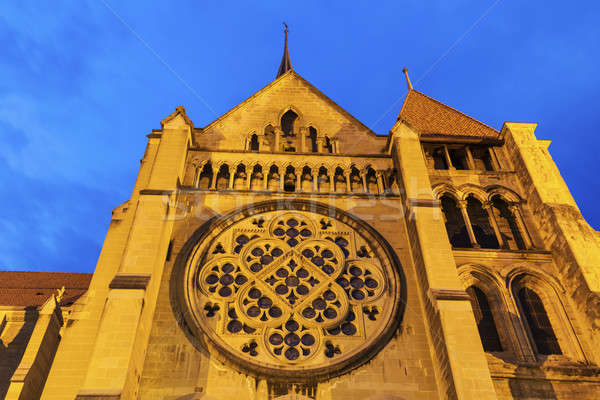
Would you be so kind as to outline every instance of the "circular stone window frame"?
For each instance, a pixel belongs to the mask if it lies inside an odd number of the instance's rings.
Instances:
[[[317,202],[297,199],[267,201],[249,204],[222,215],[214,217],[197,229],[186,242],[176,258],[170,280],[170,302],[177,321],[186,336],[198,351],[214,358],[242,373],[276,382],[312,383],[340,376],[366,363],[385,347],[400,326],[404,315],[406,302],[406,279],[400,262],[393,248],[380,233],[363,220],[336,207]],[[388,319],[377,337],[356,353],[323,367],[287,369],[280,366],[269,367],[247,360],[230,351],[227,344],[201,327],[191,308],[187,287],[189,280],[190,260],[203,260],[210,246],[205,244],[202,255],[194,254],[208,239],[210,243],[224,231],[241,220],[272,211],[302,211],[315,213],[344,223],[363,238],[382,262],[386,261],[390,263],[389,268],[393,275],[393,282],[388,282],[386,290],[397,290],[401,293],[393,296],[398,300],[391,303],[393,308]]]

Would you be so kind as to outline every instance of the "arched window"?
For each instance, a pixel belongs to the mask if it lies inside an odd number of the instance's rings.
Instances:
[[[363,193],[364,191],[363,182],[359,171],[355,166],[351,167],[350,181],[351,187],[351,192],[358,193]]]
[[[373,168],[369,167],[367,171],[366,178],[367,187],[367,191],[372,194],[378,194],[377,178],[376,174]]]
[[[272,165],[269,170],[267,178],[268,178],[268,182],[267,186],[269,191],[279,191],[280,179],[281,179],[279,169],[276,165]]]
[[[211,185],[213,176],[213,172],[210,160],[204,166],[199,176],[198,183],[198,188],[207,189],[209,189]]]
[[[498,228],[504,242],[509,249],[527,249],[516,222],[515,216],[508,207],[507,203],[498,196],[495,196],[492,201],[493,207],[493,212],[497,222]]]
[[[313,177],[311,168],[307,166],[305,166],[302,170],[301,179],[301,183],[302,191],[305,192],[313,192],[314,187],[313,185],[313,181],[314,177]]]
[[[444,215],[446,229],[451,245],[456,248],[469,248],[471,245],[465,223],[461,212],[457,205],[457,202],[450,196],[445,195],[441,197],[442,211]]]
[[[229,168],[227,164],[223,164],[220,168],[217,177],[217,189],[220,190],[224,189],[228,189],[229,185],[229,181],[230,173]]]
[[[532,290],[526,287],[522,287],[518,292],[518,296],[521,312],[528,325],[531,336],[538,353],[543,355],[558,354],[562,354],[558,341],[555,335],[544,306],[539,296]]]
[[[324,150],[328,153],[333,153],[333,146],[331,140],[328,138],[330,137],[325,136],[325,141]]]
[[[259,149],[259,143],[257,134],[253,134],[251,137],[251,138],[249,146],[250,151],[258,151]]]
[[[237,167],[234,177],[233,188],[237,190],[242,190],[246,189],[246,177],[247,179],[246,169],[245,165],[241,164]]]
[[[474,314],[484,351],[493,352],[498,352],[503,350],[488,300],[484,292],[476,286],[471,286],[466,290],[469,295]]]
[[[310,151],[312,152],[316,152],[318,151],[317,138],[317,131],[313,126],[309,127],[309,135],[308,137],[310,141]]]
[[[296,187],[296,175],[294,167],[290,166],[288,166],[285,172],[284,179],[284,191],[289,192],[294,192]]]
[[[484,210],[480,201],[471,196],[469,196],[467,200],[467,211],[476,241],[483,248],[499,249],[499,244],[489,220],[489,216],[486,210]]]
[[[281,128],[284,134],[284,136],[293,136],[294,134],[294,124],[298,116],[294,111],[290,110],[287,110],[283,115],[281,119]]]
[[[330,180],[329,182],[330,177],[328,175],[328,169],[323,166],[319,168],[318,175],[318,191],[321,192],[328,192],[330,188]]]
[[[253,190],[263,190],[264,184],[264,175],[261,166],[257,164],[257,165],[254,166],[250,179],[251,179],[250,189]]]

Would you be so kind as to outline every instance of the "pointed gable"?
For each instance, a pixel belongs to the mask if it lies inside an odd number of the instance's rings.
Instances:
[[[275,127],[281,125],[281,117],[284,112],[291,109],[299,116],[299,125],[305,127],[311,126],[330,138],[337,138],[342,147],[355,145],[358,139],[362,145],[361,152],[381,152],[385,144],[385,139],[378,137],[375,133],[294,71],[289,70],[259,91],[205,127],[196,131],[196,140],[200,147],[212,150],[244,150],[244,139],[253,133],[262,134],[268,125]]]
[[[441,136],[470,138],[493,139],[500,139],[500,132],[450,107],[415,90],[410,90],[406,97],[398,118],[400,120],[405,122],[424,136]]]
[[[185,108],[181,105],[176,107],[174,112],[168,116],[164,118],[161,122],[161,128],[165,128],[166,125],[171,124],[175,124],[177,127],[183,124],[187,124],[191,128],[193,129],[193,124],[187,115]]]

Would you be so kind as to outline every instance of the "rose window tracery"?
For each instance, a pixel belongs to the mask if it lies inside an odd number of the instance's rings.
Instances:
[[[398,268],[389,257],[378,256],[370,246],[371,258],[361,258],[355,253],[375,239],[338,220],[324,217],[314,212],[273,210],[237,220],[213,237],[211,241],[199,241],[193,248],[185,264],[186,283],[184,289],[188,312],[183,318],[188,318],[218,354],[245,369],[273,376],[293,372],[298,376],[316,376],[339,365],[338,371],[351,367],[351,362],[360,363],[372,356],[383,340],[387,340],[397,323],[402,289]],[[214,252],[218,248],[232,251]]]

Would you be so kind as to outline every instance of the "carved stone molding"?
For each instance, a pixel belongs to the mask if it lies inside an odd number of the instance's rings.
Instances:
[[[104,390],[97,389],[91,390],[87,390],[83,389],[85,390],[80,390],[74,400],[119,400],[121,397],[121,391],[119,390],[108,389]]]
[[[405,289],[401,266],[391,248],[379,234],[363,222],[339,210],[306,201],[268,202],[248,206],[199,229],[183,248],[177,259],[171,282],[172,305],[184,330],[197,347],[207,348],[218,359],[252,375],[277,380],[313,381],[341,374],[366,362],[389,340],[401,321]],[[371,249],[369,257],[359,250],[367,247]]]
[[[144,189],[140,190],[140,195],[169,195],[174,192],[173,191],[173,190],[153,189]]]
[[[429,288],[429,296],[434,304],[437,300],[456,300],[460,301],[465,300],[470,300],[470,297],[466,291],[461,289],[453,289],[433,288]]]

